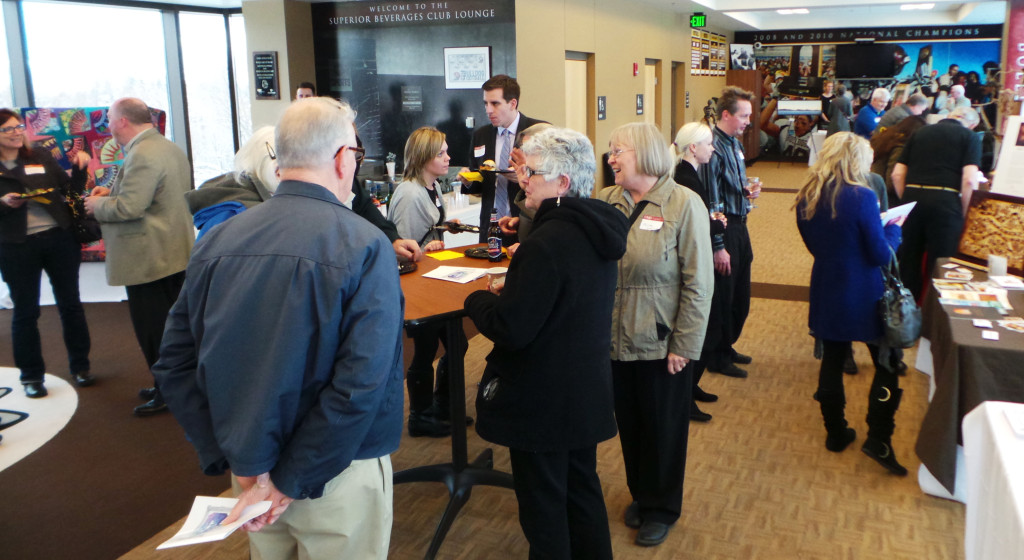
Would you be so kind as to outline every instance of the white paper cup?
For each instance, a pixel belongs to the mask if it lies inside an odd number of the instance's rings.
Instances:
[[[1008,258],[996,255],[988,255],[988,276],[1007,276],[1007,259]]]

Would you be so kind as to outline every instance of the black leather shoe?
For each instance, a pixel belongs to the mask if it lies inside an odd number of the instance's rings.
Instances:
[[[664,523],[652,521],[645,521],[640,528],[635,539],[636,544],[642,546],[651,547],[659,545],[666,539],[671,528],[671,525]]]
[[[708,422],[712,419],[712,415],[708,413],[701,411],[694,402],[691,406],[690,416],[690,421],[695,422],[699,422],[704,423]]]
[[[699,387],[695,387],[693,391],[693,397],[695,401],[709,403],[717,402],[720,399],[717,395],[709,393],[703,390]]]
[[[24,384],[24,388],[27,398],[39,398],[46,397],[49,393],[41,381],[39,382],[33,382]]]
[[[733,363],[729,363],[723,367],[714,369],[709,368],[709,371],[736,378],[747,378],[748,374],[746,370],[740,368]]]
[[[133,412],[136,416],[143,417],[151,416],[165,412],[169,409],[162,398],[155,398],[146,403],[138,406],[133,409]]]
[[[642,526],[643,522],[640,512],[638,502],[634,501],[626,508],[624,516],[624,522],[627,527],[638,529]]]
[[[742,354],[732,350],[732,362],[736,364],[747,365],[752,363],[752,356]]]
[[[71,373],[71,376],[75,383],[79,387],[87,387],[92,385],[95,383],[95,379],[87,369],[86,371],[74,372]]]
[[[145,401],[149,401],[154,399],[157,395],[157,391],[156,387],[148,387],[150,388],[139,389],[138,394],[139,398]]]
[[[408,423],[408,430],[411,437],[445,437],[451,435],[451,428],[450,423],[440,419],[431,413],[431,408],[421,412],[413,411],[410,412]]]

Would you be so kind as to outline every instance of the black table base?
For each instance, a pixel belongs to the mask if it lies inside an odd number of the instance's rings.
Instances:
[[[449,375],[450,409],[452,448],[452,462],[440,464],[415,467],[394,473],[393,480],[394,485],[412,482],[443,482],[449,490],[449,502],[438,524],[429,548],[424,558],[428,560],[434,559],[459,511],[470,498],[473,486],[486,485],[507,488],[513,488],[512,476],[507,473],[493,470],[493,451],[487,448],[472,461],[468,461],[466,422],[464,362],[458,359],[448,359]],[[446,324],[447,352],[450,356],[463,356],[467,342],[462,327],[463,310],[430,317],[429,322],[444,320]],[[410,321],[409,326],[424,324],[429,321]]]

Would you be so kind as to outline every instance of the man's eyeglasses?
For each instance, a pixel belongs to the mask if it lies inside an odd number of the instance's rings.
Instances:
[[[335,153],[334,158],[341,154],[343,150],[347,149],[354,152],[355,160],[356,164],[361,164],[365,157],[365,148],[361,147],[355,147],[342,145]]]
[[[8,134],[8,133],[25,131],[26,126],[23,124],[19,124],[14,126],[4,127],[0,127],[0,133]]]
[[[550,174],[550,172],[541,170],[535,170],[527,166],[523,166],[523,173],[527,179],[528,179],[535,175],[540,175],[544,176]]]

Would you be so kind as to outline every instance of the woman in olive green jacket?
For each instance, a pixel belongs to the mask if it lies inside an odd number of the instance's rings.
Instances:
[[[626,525],[639,529],[635,543],[647,547],[662,543],[681,512],[682,495],[691,394],[691,361],[700,358],[713,291],[713,263],[708,212],[698,194],[675,183],[670,176],[675,165],[667,143],[655,126],[636,122],[618,127],[611,135],[609,164],[615,174],[616,185],[600,192],[597,197],[615,206],[632,220],[625,256],[620,262],[613,314],[611,354],[616,414],[629,488],[633,499],[625,514]]]

